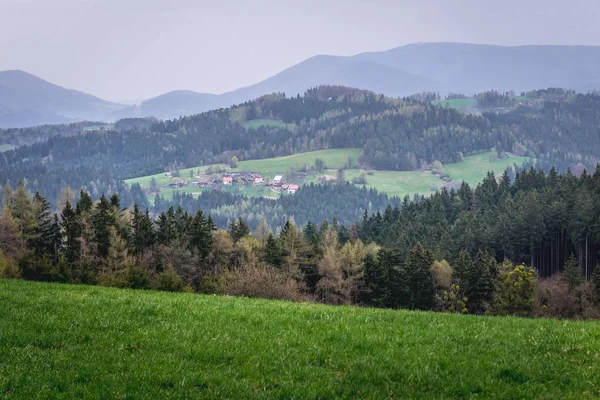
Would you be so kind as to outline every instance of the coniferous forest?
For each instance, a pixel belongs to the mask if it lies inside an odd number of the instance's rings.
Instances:
[[[553,89],[525,93],[517,99],[513,94],[490,92],[478,96],[489,111],[466,113],[424,101],[427,97],[393,99],[356,89],[327,86],[309,90],[302,96],[270,95],[241,105],[174,120],[136,119],[121,120],[105,131],[86,131],[81,124],[0,131],[0,140],[21,143],[17,149],[0,153],[3,210],[0,219],[0,276],[46,281],[73,282],[133,288],[228,294],[398,308],[442,310],[463,313],[536,315],[586,318],[597,317],[600,294],[600,168],[596,168],[600,128],[600,96]],[[232,159],[258,159],[315,150],[347,147],[362,148],[359,163],[368,169],[413,170],[435,162],[459,162],[464,156],[492,150],[528,156],[533,160],[521,168],[510,168],[497,176],[492,172],[474,188],[463,182],[459,187],[441,190],[428,197],[414,196],[401,199],[343,181],[305,185],[293,196],[251,198],[215,190],[196,195],[175,193],[170,200],[157,195],[150,202],[139,184],[125,185],[125,178]],[[244,123],[263,118],[282,122],[250,129]]]
[[[347,304],[481,314],[594,318],[599,316],[600,290],[600,271],[598,253],[600,246],[600,206],[596,200],[600,194],[600,168],[593,174],[583,173],[579,178],[570,173],[559,174],[553,169],[547,174],[534,168],[518,173],[513,180],[506,172],[498,183],[492,173],[474,189],[465,184],[457,191],[441,191],[428,198],[388,205],[383,212],[365,213],[352,224],[314,220],[298,225],[288,220],[281,231],[274,234],[263,218],[253,230],[242,217],[230,223],[227,229],[217,229],[214,218],[200,210],[192,214],[180,207],[170,207],[155,218],[137,206],[123,207],[119,195],[103,196],[96,202],[82,189],[75,204],[68,200],[58,213],[53,213],[48,201],[38,193],[31,195],[24,184],[5,189],[3,212],[0,218],[1,276],[43,281],[82,283],[142,289],[215,293],[296,300],[312,300],[329,304]]]
[[[55,206],[62,188],[71,187],[76,193],[82,187],[97,201],[103,193],[118,193],[126,206],[142,201],[139,191],[124,184],[124,179],[158,173],[168,170],[229,161],[234,156],[241,160],[260,159],[331,148],[362,148],[360,162],[365,168],[405,171],[418,169],[437,160],[445,164],[461,161],[462,157],[495,149],[498,153],[509,152],[535,159],[536,167],[548,171],[553,165],[560,173],[572,169],[594,169],[600,153],[598,134],[600,96],[553,89],[525,93],[519,101],[507,94],[486,95],[484,104],[497,105],[513,104],[509,108],[483,110],[481,114],[465,113],[412,98],[395,99],[356,89],[326,86],[309,90],[302,96],[288,98],[283,94],[273,94],[236,106],[172,120],[130,119],[118,121],[110,130],[86,131],[81,124],[0,130],[0,144],[9,143],[21,145],[16,150],[0,153],[0,185],[8,183],[15,187],[21,181],[26,181],[30,190],[43,192]],[[282,125],[246,129],[245,122],[258,119],[281,120]]]

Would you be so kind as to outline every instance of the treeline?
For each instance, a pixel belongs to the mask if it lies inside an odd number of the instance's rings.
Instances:
[[[47,201],[38,193],[31,197],[22,183],[15,191],[5,195],[0,224],[0,277],[60,282],[96,284],[130,288],[227,294],[296,300],[312,300],[330,304],[347,304],[482,314],[598,318],[600,297],[600,267],[595,266],[586,280],[574,252],[562,258],[564,262],[552,276],[545,278],[533,268],[511,262],[511,253],[503,254],[500,261],[498,251],[475,239],[483,233],[467,225],[460,226],[466,233],[461,246],[446,250],[444,239],[449,232],[430,231],[433,239],[421,242],[418,220],[424,224],[421,229],[443,225],[443,211],[452,211],[441,206],[442,193],[416,203],[405,201],[401,208],[389,208],[382,214],[368,215],[356,225],[323,222],[320,226],[310,221],[300,228],[288,220],[279,234],[275,235],[263,219],[253,232],[243,218],[231,222],[226,230],[217,228],[212,217],[199,210],[194,214],[171,207],[154,219],[135,205],[131,208],[122,208],[117,194],[94,202],[89,194],[82,191],[76,204],[67,201],[59,213],[53,214]],[[500,186],[505,185],[504,199],[544,190],[527,186],[536,182],[548,189],[561,189],[561,184],[572,182],[577,196],[578,188],[600,179],[600,174],[580,179],[568,175],[555,177],[559,180],[553,187],[542,174],[532,171],[518,176],[513,184],[503,183],[490,192],[490,179],[471,192],[469,210],[460,212],[468,186],[464,186],[460,195],[450,193],[447,198],[460,216],[492,208]],[[516,246],[520,238],[507,235],[506,242]],[[506,221],[517,216],[499,213]],[[545,261],[534,265],[542,272]],[[391,239],[395,234],[403,235],[397,240]],[[404,236],[413,229],[414,236]],[[373,241],[378,234],[381,243]]]
[[[361,239],[366,242],[372,241],[387,247],[409,248],[419,242],[432,250],[436,258],[455,261],[461,250],[466,250],[473,256],[481,249],[499,261],[507,259],[517,263],[523,262],[534,267],[543,278],[560,272],[572,253],[576,255],[578,266],[588,279],[600,260],[600,166],[592,176],[584,171],[579,178],[569,172],[561,175],[552,168],[548,174],[541,170],[532,169],[517,173],[514,182],[507,172],[497,179],[492,172],[474,189],[465,183],[456,191],[443,190],[418,202],[402,202],[401,209],[389,207],[382,213],[365,214],[357,227]]]
[[[495,149],[499,152],[507,151],[536,158],[539,166],[548,170],[552,164],[561,172],[576,164],[589,168],[595,166],[600,149],[598,140],[600,113],[600,96],[594,94],[553,97],[534,102],[525,102],[502,113],[487,113],[477,116],[411,99],[393,99],[363,91],[338,87],[322,87],[308,91],[305,96],[288,98],[281,94],[271,95],[237,106],[173,120],[157,122],[149,119],[131,119],[118,122],[114,131],[80,132],[77,125],[66,126],[64,134],[49,132],[50,138],[0,154],[0,184],[10,183],[14,186],[21,180],[26,181],[31,189],[45,193],[52,203],[64,186],[84,188],[97,200],[101,193],[119,193],[129,206],[130,196],[122,186],[122,179],[158,173],[162,171],[226,161],[235,155],[240,160],[274,157],[322,149],[356,147],[364,149],[360,161],[365,166],[389,170],[413,170],[437,160],[446,163],[457,162],[467,155]],[[284,121],[286,125],[246,129],[245,122],[255,119],[274,119]],[[17,132],[1,131],[0,135],[28,136],[28,129]],[[31,136],[40,137],[40,128],[31,128]],[[536,100],[544,97],[538,92]]]
[[[300,226],[304,226],[310,221],[330,221],[337,220],[340,224],[348,226],[355,223],[362,216],[364,211],[371,213],[384,210],[389,204],[396,205],[400,204],[400,199],[396,197],[391,197],[372,188],[359,187],[344,181],[344,183],[309,184],[305,185],[293,196],[281,196],[274,200],[263,198],[250,198],[216,190],[204,192],[197,196],[175,193],[171,200],[167,200],[157,194],[154,199],[154,203],[150,210],[155,215],[166,211],[171,207],[176,208],[180,207],[185,211],[192,214],[201,209],[206,214],[210,213],[218,228],[226,228],[233,220],[242,217],[254,231],[263,219],[275,233],[279,233],[288,220]]]

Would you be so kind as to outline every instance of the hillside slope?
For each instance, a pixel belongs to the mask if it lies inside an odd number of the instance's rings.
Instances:
[[[85,120],[108,120],[113,119],[113,114],[128,108],[126,106],[109,102],[79,91],[66,89],[48,82],[26,72],[18,70],[0,71],[0,127],[15,127],[75,122]]]
[[[252,299],[152,292],[0,280],[0,392],[11,398],[93,397],[98,398],[165,398],[169,397],[218,398],[448,398],[591,398],[599,394],[600,378],[598,322],[581,322],[474,316],[327,306]]]

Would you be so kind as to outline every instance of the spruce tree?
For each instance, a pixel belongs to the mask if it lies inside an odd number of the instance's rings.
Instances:
[[[366,254],[364,261],[364,286],[360,298],[365,303],[377,307],[383,307],[387,306],[389,299],[389,271],[383,266],[375,255],[371,254]]]
[[[281,266],[283,262],[283,257],[282,250],[279,243],[275,238],[271,232],[266,241],[264,252],[264,261],[269,265],[277,268]]]
[[[91,197],[88,192],[81,189],[80,192],[80,197],[76,204],[76,211],[78,215],[82,215],[88,213],[92,210],[93,204],[92,198]]]
[[[134,205],[132,224],[132,236],[131,240],[133,249],[135,254],[139,255],[154,244],[155,240],[155,234],[152,222],[147,209],[145,214],[140,211],[136,203]]]
[[[61,218],[62,223],[61,223],[64,234],[65,241],[64,244],[65,253],[66,257],[69,262],[75,262],[79,260],[81,252],[81,244],[80,240],[81,234],[81,229],[80,218],[69,202],[68,201],[62,211]]]
[[[120,199],[117,193],[114,193],[110,198],[110,206],[115,208],[120,209]]]
[[[577,262],[575,255],[572,252],[564,268],[564,271],[561,278],[563,282],[567,283],[570,292],[576,289],[584,280]]]
[[[20,182],[12,197],[11,206],[11,212],[16,222],[19,233],[21,245],[23,248],[35,228],[35,215],[33,203],[27,190],[23,182]]]
[[[431,268],[434,261],[433,255],[430,251],[419,244],[418,244],[410,250],[407,264],[408,278],[407,282],[411,297],[410,296],[409,308],[413,309],[430,310],[435,307],[435,280]]]
[[[35,222],[33,225],[32,231],[28,239],[28,246],[34,251],[36,255],[40,257],[44,255],[54,255],[53,230],[53,226],[54,220],[51,212],[49,203],[36,191],[33,204],[34,206],[34,216]]]
[[[234,242],[238,241],[242,238],[246,236],[250,235],[250,229],[246,222],[244,221],[242,217],[239,217],[237,221],[233,221],[230,225],[230,233],[232,237]]]
[[[192,221],[191,228],[191,240],[190,242],[192,247],[198,250],[200,256],[204,261],[210,252],[212,244],[212,233],[209,224],[202,211],[198,210]]]
[[[97,247],[97,255],[103,258],[107,256],[110,246],[110,230],[112,223],[110,213],[110,205],[103,193],[92,218],[93,228],[93,239]]]

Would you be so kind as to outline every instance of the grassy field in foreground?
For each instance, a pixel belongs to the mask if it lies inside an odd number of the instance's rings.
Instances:
[[[328,398],[425,398],[564,399],[594,398],[600,394],[600,323],[473,316],[330,306],[237,298],[124,290],[97,287],[0,280],[0,396],[11,399],[58,398],[230,398],[234,399],[293,398],[305,399]]]

